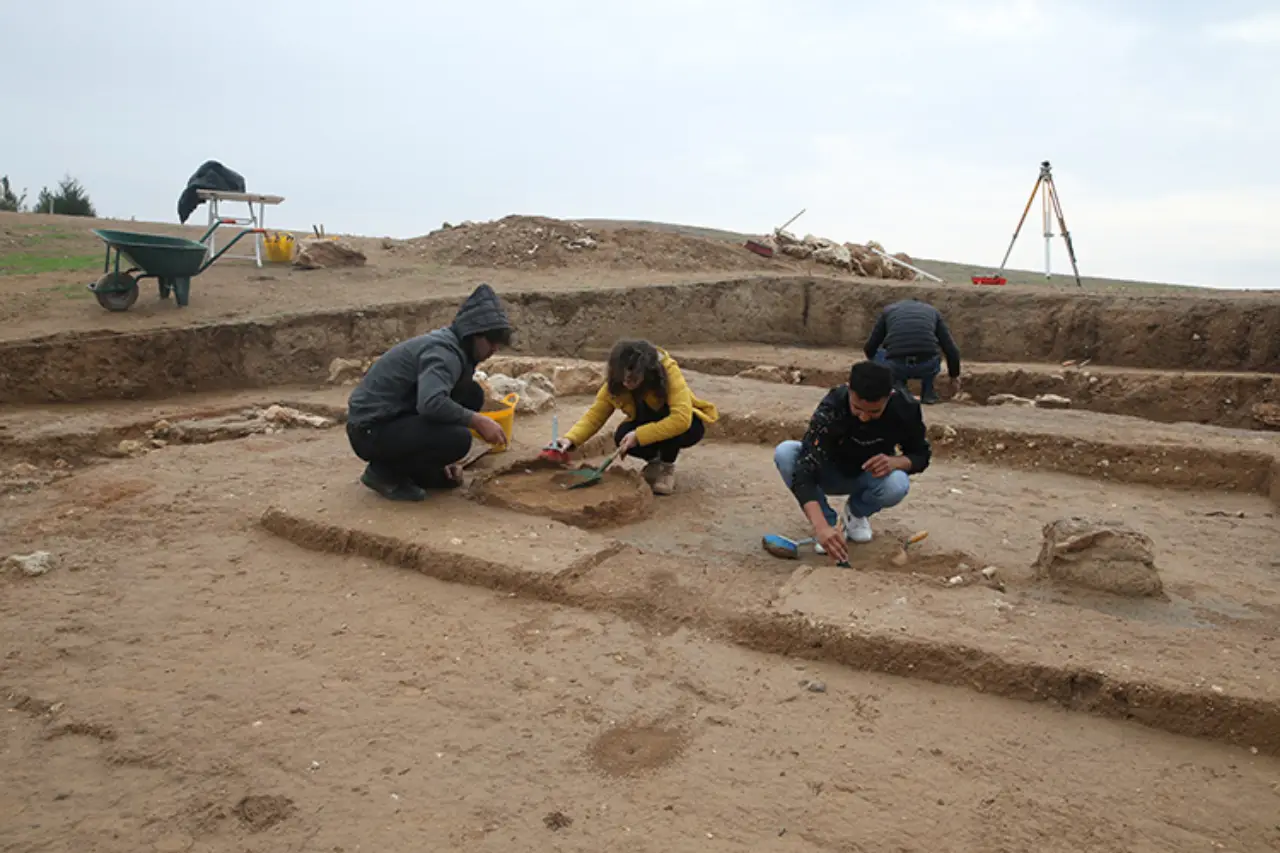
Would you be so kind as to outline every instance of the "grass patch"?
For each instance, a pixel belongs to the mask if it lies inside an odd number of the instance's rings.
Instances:
[[[79,272],[93,270],[102,264],[102,255],[94,254],[54,256],[25,252],[17,252],[0,255],[0,275],[34,275],[58,272]]]
[[[46,226],[39,231],[23,233],[23,243],[28,246],[41,244],[50,241],[61,241],[83,239],[85,235],[56,229],[51,226]]]

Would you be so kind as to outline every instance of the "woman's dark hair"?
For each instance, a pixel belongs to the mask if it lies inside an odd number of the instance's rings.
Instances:
[[[642,376],[641,383],[632,393],[637,397],[650,391],[665,399],[667,390],[665,371],[660,363],[658,349],[646,340],[619,340],[612,349],[607,362],[607,385],[609,393],[615,397],[627,392],[624,382],[628,376]]]
[[[879,401],[889,396],[893,386],[893,373],[889,367],[872,361],[863,361],[854,364],[851,368],[848,381],[849,389],[863,401]]]

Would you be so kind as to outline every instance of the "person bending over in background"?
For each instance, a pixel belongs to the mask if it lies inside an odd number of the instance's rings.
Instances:
[[[866,360],[852,365],[847,384],[829,390],[814,412],[802,441],[784,441],[775,448],[775,465],[812,526],[819,553],[828,553],[838,561],[848,560],[846,539],[861,544],[873,539],[869,516],[900,503],[910,491],[909,475],[921,474],[930,464],[931,454],[920,404],[895,384],[890,367]],[[830,507],[827,495],[849,495],[840,516]],[[896,455],[899,445],[904,455]]]
[[[349,397],[346,432],[355,455],[367,463],[360,482],[390,500],[424,501],[427,488],[451,488],[461,483],[461,472],[456,464],[471,448],[471,428],[491,445],[505,444],[505,433],[497,422],[479,412],[484,407],[484,391],[473,378],[477,365],[511,343],[512,330],[500,299],[488,284],[480,285],[465,299],[450,325],[398,343],[377,359]]]
[[[669,354],[645,340],[619,340],[608,357],[606,382],[599,389],[594,403],[571,430],[556,442],[557,449],[564,451],[583,444],[600,430],[615,410],[623,411],[627,419],[616,429],[614,439],[623,454],[647,460],[642,474],[656,495],[671,495],[675,486],[675,463],[681,450],[697,444],[705,435],[705,425],[717,421],[718,413],[714,405],[693,395],[676,362]]]
[[[915,298],[892,303],[882,310],[864,348],[865,357],[888,365],[893,371],[895,381],[904,386],[907,379],[920,379],[922,386],[921,401],[928,405],[939,401],[934,388],[934,378],[939,371],[941,363],[939,349],[945,354],[953,395],[960,391],[960,353],[943,317],[935,307]]]

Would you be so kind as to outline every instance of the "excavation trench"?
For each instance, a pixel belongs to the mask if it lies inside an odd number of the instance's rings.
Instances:
[[[1019,363],[1090,359],[1097,364],[1171,370],[1280,372],[1280,303],[1263,299],[1009,292],[963,287],[943,289],[906,284],[892,285],[805,278],[752,278],[709,283],[639,287],[598,292],[512,292],[505,294],[522,352],[571,356],[608,345],[621,336],[648,336],[670,347],[737,341],[860,349],[881,306],[895,299],[918,295],[941,308],[970,361]],[[334,357],[375,355],[401,339],[451,322],[459,300],[435,298],[356,311],[320,312],[242,322],[129,332],[76,333],[0,343],[0,403],[60,402],[163,397],[186,391],[228,390],[323,381]]]
[[[1280,430],[1280,375],[1263,373],[1217,372],[1097,368],[1089,363],[1006,365],[969,360],[967,347],[963,373],[963,393],[976,405],[1024,405],[1048,394],[1066,399],[1058,404],[1071,409],[1130,416],[1165,423],[1186,422],[1249,430]],[[860,357],[860,351],[728,343],[674,348],[682,368],[709,374],[826,388],[845,382],[851,359]],[[946,400],[950,398],[944,362],[937,382]],[[587,356],[604,358],[604,349],[585,352]],[[1002,403],[1001,394],[1021,399]],[[918,384],[911,382],[912,391],[919,392]]]
[[[1008,469],[1062,473],[1104,481],[1203,491],[1241,492],[1267,495],[1280,504],[1280,446],[1261,437],[1256,442],[1170,441],[1158,436],[1120,440],[1113,436],[1093,438],[1079,433],[1000,425],[999,410],[993,410],[992,423],[950,417],[942,410],[930,412],[928,434],[937,459],[997,464]],[[260,400],[220,403],[206,395],[202,406],[185,408],[178,399],[151,414],[118,418],[115,422],[19,429],[17,420],[0,426],[0,462],[29,466],[79,465],[122,457],[121,441],[139,442],[147,450],[157,438],[161,444],[187,444],[232,439],[263,432],[270,425],[246,414],[252,409],[265,410],[278,400],[282,406],[340,423],[346,418],[340,389],[263,395]],[[811,400],[776,413],[782,402],[765,412],[720,397],[721,418],[708,434],[708,441],[772,446],[804,434]],[[597,436],[589,448],[592,454],[608,453],[603,436]],[[163,420],[176,427],[171,434],[156,435],[156,424]],[[496,503],[513,500],[510,495],[496,493],[486,498]],[[562,408],[586,406],[586,399],[560,402]],[[67,407],[89,420],[88,407]],[[519,420],[521,433],[530,426],[525,415]],[[1105,434],[1105,423],[1096,430]]]

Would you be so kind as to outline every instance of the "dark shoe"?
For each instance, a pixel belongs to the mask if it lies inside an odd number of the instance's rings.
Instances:
[[[462,485],[462,481],[449,478],[444,468],[439,468],[423,473],[415,473],[411,475],[412,482],[417,486],[423,489],[454,489]]]
[[[935,392],[931,392],[922,396],[921,402],[926,405],[930,405],[938,403],[941,400]]]
[[[385,498],[395,501],[424,501],[427,497],[426,493],[422,488],[407,480],[393,480],[381,474],[370,465],[365,470],[360,479],[361,483]]]

